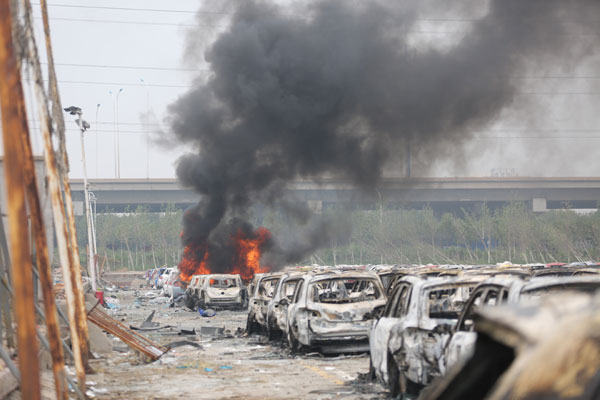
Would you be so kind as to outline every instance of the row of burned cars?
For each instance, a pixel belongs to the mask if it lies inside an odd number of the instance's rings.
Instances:
[[[370,352],[369,379],[382,381],[392,394],[431,399],[546,398],[544,390],[558,398],[600,398],[600,329],[600,312],[597,291],[600,287],[600,267],[592,264],[583,266],[535,266],[413,267],[395,266],[331,268],[293,268],[283,272],[257,275],[248,286],[248,309],[247,330],[249,334],[263,333],[273,340],[283,339],[293,352],[317,351],[324,353]],[[543,361],[561,355],[563,361]],[[522,380],[523,371],[530,371],[530,378]],[[535,353],[539,348],[546,349],[542,355]],[[565,326],[566,317],[575,320]]]

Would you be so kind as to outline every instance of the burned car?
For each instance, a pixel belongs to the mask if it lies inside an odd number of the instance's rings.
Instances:
[[[242,282],[240,275],[236,274],[211,274],[207,275],[194,275],[189,283],[184,296],[184,302],[187,307],[193,310],[208,308],[234,308],[245,309],[248,304],[248,298],[247,291]]]
[[[451,329],[455,324],[474,287],[485,278],[477,276],[438,278],[425,278],[421,276],[409,276],[397,282],[387,304],[382,317],[374,324],[369,336],[371,355],[371,373],[388,385],[393,396],[399,393],[416,392],[441,373],[440,362],[442,361],[444,345],[450,336]]]
[[[530,281],[512,278],[492,278],[481,283],[474,291],[458,321],[451,338],[446,345],[444,360],[444,369],[448,369],[470,357],[473,353],[477,336],[473,326],[473,316],[478,308],[485,306],[495,306],[505,303],[517,303],[521,301],[563,291],[569,291],[593,293],[600,288],[600,276],[571,276],[569,277],[542,277],[534,278]]]
[[[249,307],[246,330],[248,334],[255,333],[267,330],[267,317],[268,305],[275,294],[275,290],[282,275],[282,273],[269,273],[261,276],[252,284],[250,286],[253,292],[250,292]]]
[[[304,275],[301,280],[297,283],[293,297],[288,307],[287,336],[289,345],[293,351],[299,351],[304,348],[313,348],[324,353],[362,352],[369,350],[368,341],[368,334],[372,321],[384,309],[386,298],[382,283],[378,276],[374,274],[359,272],[345,272],[311,275]]]
[[[525,400],[552,399],[591,400],[600,398],[600,342],[598,333],[600,329],[600,298],[596,295],[581,293],[556,293],[550,296],[515,304],[507,303],[498,307],[483,307],[474,314],[474,325],[477,336],[474,353],[466,361],[451,368],[444,377],[437,380],[423,392],[420,398],[428,400],[456,400],[463,399],[484,400],[518,399]]]
[[[301,279],[304,273],[300,272],[292,272],[283,274],[276,287],[274,295],[267,307],[267,319],[266,323],[267,327],[267,334],[269,339],[276,339],[281,337],[286,332],[287,322],[287,311],[294,294],[296,286]]]

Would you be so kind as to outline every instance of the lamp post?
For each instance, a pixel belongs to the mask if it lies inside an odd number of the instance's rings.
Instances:
[[[99,166],[98,168],[99,163],[99,159],[98,154],[99,154],[98,149],[98,133],[99,135],[98,128],[98,115],[99,109],[101,105],[102,104],[98,103],[96,108],[95,127],[96,131],[95,132],[95,136],[96,144],[95,142],[96,162],[96,178],[100,177],[99,176]]]
[[[117,155],[116,148],[117,150],[116,133],[116,123],[115,114],[116,116],[115,107],[115,98],[114,94],[112,90],[108,92],[110,96],[111,96],[113,112],[113,143],[114,165],[114,174],[115,180],[117,177]]]
[[[72,106],[64,109],[72,115],[76,115],[78,117],[76,121],[80,131],[82,163],[84,183],[84,202],[86,214],[88,241],[88,265],[91,281],[92,290],[96,293],[97,289],[96,257],[95,256],[96,252],[93,226],[94,226],[90,208],[90,195],[87,178],[87,170],[85,153],[84,132],[91,127],[82,117],[82,110],[78,107]]]
[[[121,178],[120,173],[120,143],[119,122],[119,113],[118,115],[119,109],[119,95],[123,92],[123,88],[120,88],[116,96],[116,126],[117,142],[116,140],[117,146],[117,153],[116,151],[117,159],[117,178],[119,179]]]
[[[149,123],[150,101],[150,96],[149,89],[144,79],[140,77],[140,80],[144,85],[146,89],[146,116],[145,120],[146,140],[146,164],[147,179],[149,179]]]

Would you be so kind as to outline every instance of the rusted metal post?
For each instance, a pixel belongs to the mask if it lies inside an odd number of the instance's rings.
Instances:
[[[65,363],[58,319],[58,315],[53,290],[53,284],[50,261],[48,251],[45,225],[43,220],[40,199],[36,180],[34,162],[25,110],[20,110],[23,127],[21,135],[23,150],[23,162],[22,166],[25,179],[26,195],[29,208],[36,248],[36,257],[39,277],[43,294],[46,325],[56,390],[57,399],[68,399],[68,392],[64,363]]]
[[[76,283],[82,279],[76,275],[75,261],[69,247],[67,225],[60,187],[59,179],[54,152],[47,124],[42,122],[42,135],[44,143],[44,152],[47,170],[47,177],[48,189],[52,205],[58,252],[63,274],[72,345],[78,382],[81,391],[85,393],[85,378],[87,347],[82,341],[82,334],[79,328],[81,324],[81,319],[85,317],[78,306],[77,299],[78,295],[83,293],[78,291]],[[84,321],[86,328],[88,322]]]
[[[25,0],[26,34],[30,41],[27,49],[34,76],[35,92],[39,107],[42,134],[44,145],[44,152],[47,171],[47,183],[52,207],[59,257],[63,272],[72,345],[78,384],[82,393],[85,393],[85,376],[87,364],[88,348],[87,342],[88,334],[79,258],[75,241],[75,247],[71,246],[72,239],[75,235],[74,222],[70,233],[68,229],[71,225],[65,216],[65,202],[71,205],[70,192],[66,194],[63,202],[61,187],[64,177],[59,176],[58,164],[50,135],[51,124],[47,105],[48,101],[42,86],[43,78],[32,30],[31,4]],[[60,118],[56,121],[59,128],[59,144],[64,140],[64,123],[61,112],[55,113]],[[52,99],[53,111],[59,106],[58,89],[54,87]],[[44,20],[46,40],[50,41],[49,32],[46,28],[47,22],[47,8]],[[47,53],[50,71],[54,72],[51,55]],[[51,74],[50,81],[55,81],[55,75]],[[65,149],[61,146],[61,152]]]
[[[22,168],[22,146],[20,142],[23,126],[20,116],[19,108],[25,106],[19,103],[23,98],[18,59],[16,59],[12,41],[12,21],[10,9],[10,0],[0,0],[0,102],[2,118],[2,132],[4,151],[4,165],[7,193],[7,209],[9,224],[13,283],[15,304],[14,311],[17,323],[17,340],[20,369],[28,372],[21,376],[21,393],[23,399],[41,399],[38,348],[36,333],[33,287],[32,265],[29,252],[28,227],[25,199],[24,176]]]
[[[41,0],[40,3],[44,30],[46,53],[48,64],[49,92],[52,99],[52,109],[57,127],[57,131],[59,138],[59,160],[63,168],[60,169],[59,174],[64,192],[64,206],[63,210],[66,210],[66,221],[67,225],[69,258],[71,260],[70,265],[73,265],[74,282],[76,290],[74,301],[78,310],[77,315],[79,316],[76,324],[80,339],[79,341],[82,348],[83,363],[87,368],[87,361],[89,345],[89,337],[83,288],[81,277],[81,267],[79,257],[79,252],[76,235],[74,212],[70,187],[66,169],[69,164],[66,150],[64,137],[65,127],[57,84],[56,74],[54,68],[52,44],[51,44],[49,20],[46,0]]]

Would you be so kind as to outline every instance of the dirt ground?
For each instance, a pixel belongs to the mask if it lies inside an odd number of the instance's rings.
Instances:
[[[369,359],[367,354],[324,357],[315,353],[298,356],[291,355],[284,345],[270,342],[260,335],[246,336],[243,332],[246,322],[246,311],[218,311],[216,316],[209,318],[204,317],[183,307],[169,308],[165,298],[150,298],[159,292],[147,290],[110,292],[104,293],[113,301],[118,301],[116,309],[108,311],[111,315],[129,325],[140,326],[152,311],[156,311],[153,321],[165,326],[173,326],[154,332],[142,332],[146,336],[163,345],[182,340],[188,340],[201,345],[201,350],[190,345],[174,348],[157,361],[149,363],[140,362],[139,356],[118,339],[109,335],[114,351],[90,362],[96,373],[88,375],[89,393],[100,399],[352,399],[388,398],[388,394],[381,385],[369,382],[362,375],[367,374]],[[216,336],[212,334],[177,335],[181,329],[201,331],[203,327],[224,328],[224,333]]]

